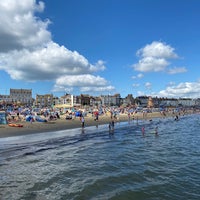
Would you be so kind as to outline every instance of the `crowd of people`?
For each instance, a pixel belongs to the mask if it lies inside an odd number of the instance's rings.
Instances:
[[[145,119],[149,118],[150,121],[152,116],[154,112],[160,113],[160,117],[164,117],[173,116],[175,120],[179,120],[179,116],[187,114],[189,112],[194,112],[194,110],[178,109],[160,109],[162,110],[156,109],[139,109],[131,107],[112,107],[91,108],[70,108],[66,109],[66,108],[46,108],[38,109],[40,108],[18,107],[10,107],[4,108],[7,114],[7,118],[8,122],[17,121],[27,121],[31,122],[37,121],[42,122],[46,122],[63,118],[67,120],[73,120],[80,117],[81,125],[84,128],[86,124],[85,118],[90,115],[97,123],[102,116],[106,116],[110,118],[109,130],[113,130],[115,122],[120,120],[120,115],[126,115],[128,120],[138,120],[138,115],[141,118]],[[144,130],[141,131],[144,132]]]

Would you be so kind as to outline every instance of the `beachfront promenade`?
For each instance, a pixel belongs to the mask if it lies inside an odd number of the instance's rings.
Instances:
[[[40,122],[34,121],[34,122],[23,120],[25,119],[10,121],[12,123],[22,124],[24,126],[22,127],[11,127],[7,124],[3,125],[0,125],[0,137],[6,137],[17,136],[26,134],[30,134],[46,132],[63,130],[77,128],[81,128],[81,121],[79,117],[75,117],[71,119],[66,120],[66,114],[62,115],[61,114],[59,119],[48,120],[47,122]],[[139,112],[135,113],[131,113],[129,116],[128,113],[121,113],[111,119],[111,117],[110,113],[99,115],[98,120],[95,120],[95,117],[90,113],[85,116],[85,127],[92,126],[96,126],[104,124],[108,124],[113,120],[117,123],[132,120],[151,120],[154,118],[162,118],[169,117],[176,118],[174,117],[178,114],[177,113],[169,112],[161,113],[163,112],[154,112],[150,113]],[[194,113],[194,110],[190,110],[185,113],[178,113],[179,115],[190,114]]]

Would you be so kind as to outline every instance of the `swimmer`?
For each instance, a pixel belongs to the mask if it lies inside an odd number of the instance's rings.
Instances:
[[[141,129],[143,136],[145,133],[145,127],[141,127],[143,128]]]
[[[156,127],[155,130],[155,134],[157,137],[158,133],[158,127]]]
[[[110,121],[109,126],[109,130],[111,130],[111,126],[112,126]]]

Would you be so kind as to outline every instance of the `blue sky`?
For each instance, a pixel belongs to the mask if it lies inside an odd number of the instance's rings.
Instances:
[[[60,96],[66,93],[70,93],[76,95],[81,94],[99,95],[120,93],[123,98],[131,93],[135,97],[141,95],[178,98],[183,97],[196,98],[200,97],[200,72],[199,68],[200,58],[200,21],[200,0],[194,0],[88,0],[45,0],[41,1],[27,0],[0,0],[0,94],[9,94],[10,88],[17,88],[32,89],[34,98],[36,94],[45,94],[52,93],[56,96]]]

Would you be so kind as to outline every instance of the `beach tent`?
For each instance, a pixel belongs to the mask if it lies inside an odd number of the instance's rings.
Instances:
[[[32,120],[34,121],[34,120],[33,116],[29,115],[27,116],[26,117],[26,121],[29,122]]]
[[[82,116],[82,112],[80,111],[76,111],[75,114],[76,117],[78,117]]]
[[[38,116],[36,116],[35,119],[37,122],[47,122],[47,120],[42,118]]]
[[[5,111],[0,111],[0,124],[7,124],[6,114]]]

